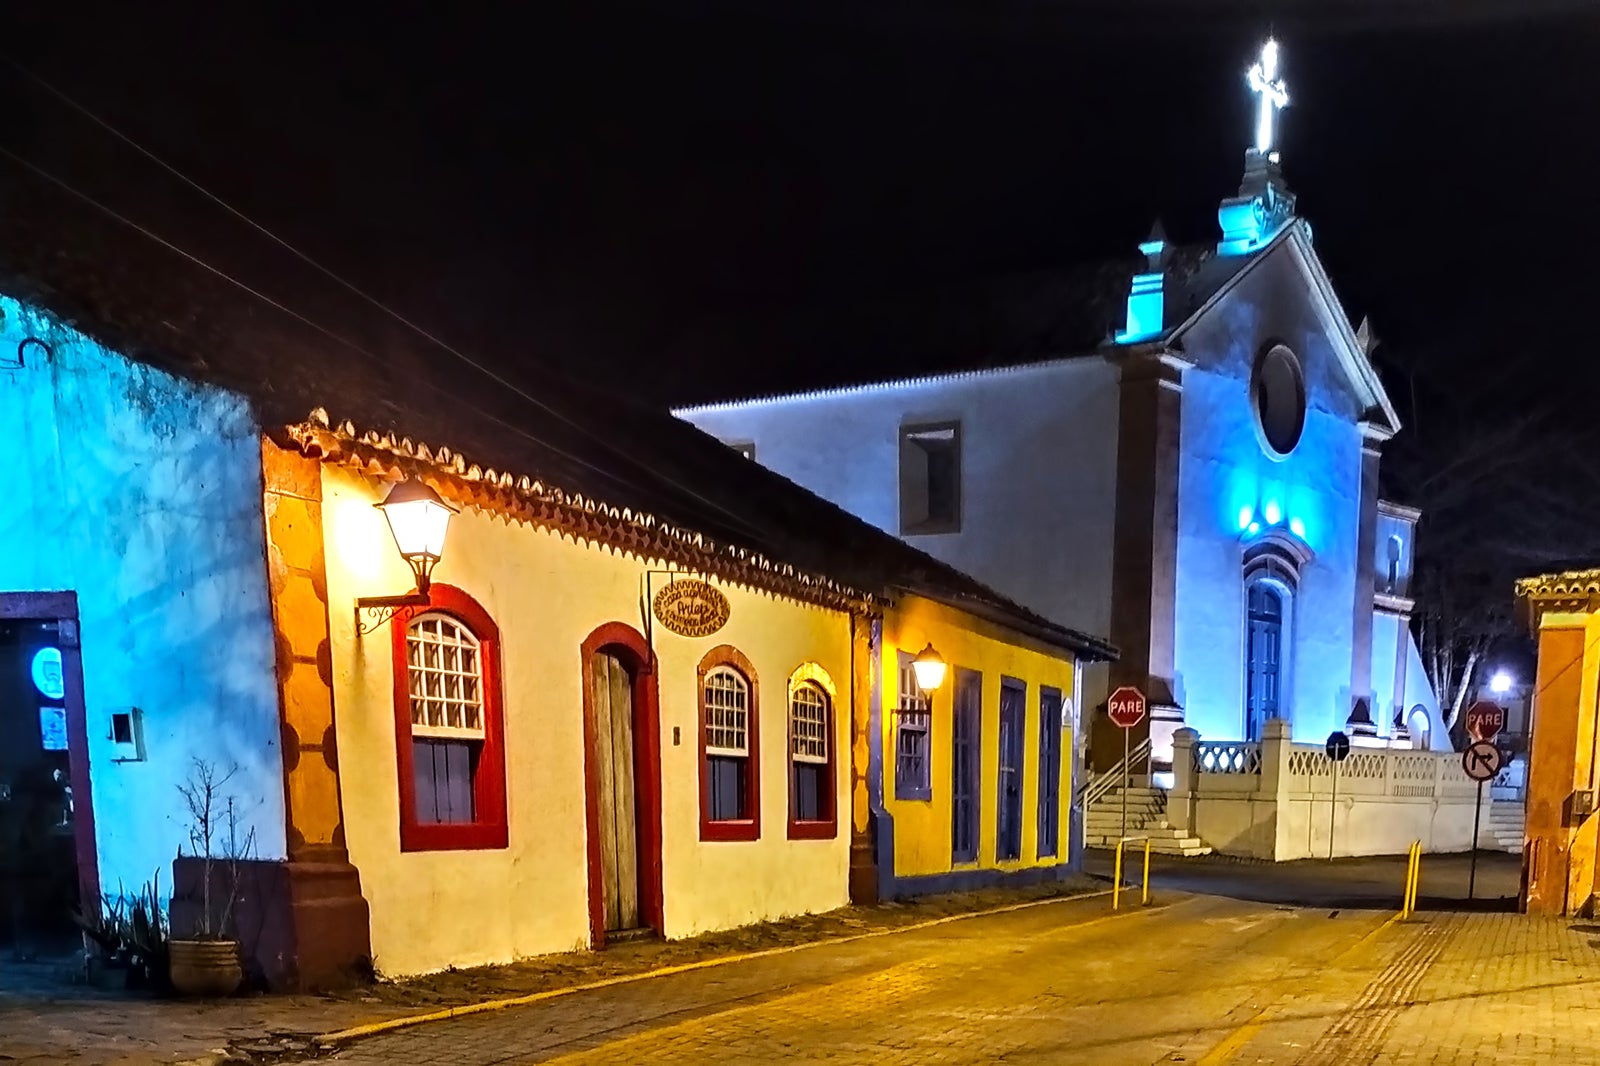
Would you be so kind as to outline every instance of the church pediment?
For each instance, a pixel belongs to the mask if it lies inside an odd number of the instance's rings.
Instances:
[[[1369,337],[1360,336],[1348,317],[1314,249],[1305,222],[1296,219],[1228,278],[1188,318],[1171,330],[1166,341],[1197,367],[1240,376],[1249,376],[1261,353],[1278,344],[1292,349],[1304,370],[1308,404],[1367,425],[1375,436],[1386,437],[1399,430],[1399,417],[1368,355]],[[1236,267],[1239,260],[1215,259],[1218,266]]]

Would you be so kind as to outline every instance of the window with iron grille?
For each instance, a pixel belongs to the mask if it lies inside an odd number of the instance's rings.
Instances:
[[[900,658],[899,681],[899,699],[895,751],[896,765],[895,794],[898,799],[931,800],[931,700],[918,684],[910,656],[902,654]]]

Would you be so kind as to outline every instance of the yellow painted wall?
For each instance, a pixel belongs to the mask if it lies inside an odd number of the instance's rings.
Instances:
[[[339,764],[347,844],[371,907],[372,945],[379,972],[402,975],[584,947],[589,943],[581,644],[602,623],[620,620],[640,630],[641,560],[465,508],[453,519],[434,581],[462,588],[484,606],[501,630],[509,841],[506,850],[401,853],[389,629],[355,637],[354,598],[405,592],[412,583],[377,509],[380,486],[341,468],[323,467],[324,517]],[[849,843],[848,768],[840,758],[836,778],[840,831],[833,841],[787,840],[787,679],[805,661],[826,668],[847,702],[850,676],[849,616],[718,582],[733,608],[728,625],[711,637],[687,640],[657,627],[662,767],[664,933],[671,938],[845,904]],[[756,842],[702,843],[698,840],[698,714],[696,668],[705,651],[725,642],[750,658],[759,676],[762,834]],[[834,707],[835,744],[844,744],[850,711],[847,703]]]
[[[895,875],[902,877],[942,873],[957,869],[999,868],[1009,870],[1065,863],[1071,794],[1071,715],[1064,705],[1061,753],[1059,837],[1056,856],[1038,859],[1040,687],[1056,688],[1065,702],[1073,698],[1073,664],[1065,651],[1049,654],[1016,636],[937,603],[908,595],[886,614],[883,627],[882,670],[884,781],[885,806],[894,820]],[[945,683],[933,694],[930,738],[932,798],[928,801],[895,799],[895,731],[898,703],[899,652],[915,655],[930,641],[949,664]],[[979,846],[977,863],[951,864],[952,784],[952,709],[958,668],[982,674]],[[1000,690],[1004,677],[1025,683],[1021,857],[1017,861],[996,862]]]

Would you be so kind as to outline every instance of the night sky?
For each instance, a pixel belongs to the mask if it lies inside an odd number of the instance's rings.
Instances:
[[[794,323],[886,297],[962,286],[1129,253],[1159,214],[1177,241],[1215,241],[1214,204],[1236,187],[1253,110],[1242,75],[1270,24],[1280,40],[1293,102],[1282,123],[1283,165],[1349,311],[1373,316],[1388,361],[1498,379],[1507,403],[1559,388],[1578,411],[1596,407],[1569,383],[1600,384],[1600,361],[1589,351],[1600,236],[1600,12],[1593,3],[1379,0],[1051,3],[583,2],[498,17],[512,5],[381,5],[11,5],[0,48],[269,227],[452,340],[504,365],[532,359],[662,399],[756,389],[771,361],[807,360],[823,381],[842,361],[871,358],[846,338],[796,345]],[[263,241],[7,68],[1,144],[264,289],[275,291],[275,255]]]

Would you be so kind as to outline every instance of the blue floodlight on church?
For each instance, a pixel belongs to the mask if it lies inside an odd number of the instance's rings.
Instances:
[[[1240,509],[1238,520],[1238,527],[1240,531],[1248,530],[1254,518],[1254,513],[1253,508],[1246,506]]]
[[[1147,239],[1137,246],[1146,259],[1146,271],[1132,275],[1128,299],[1125,329],[1116,334],[1116,343],[1133,343],[1158,337],[1164,329],[1164,276],[1167,257],[1167,240],[1159,219]]]
[[[1267,525],[1272,526],[1278,525],[1282,518],[1281,508],[1276,501],[1268,501],[1264,508],[1264,517]]]
[[[1306,539],[1306,528],[1304,523],[1299,517],[1295,517],[1290,520],[1289,527],[1292,533],[1303,541]]]
[[[1261,531],[1261,526],[1259,522],[1251,521],[1248,526],[1246,532],[1253,536]]]

